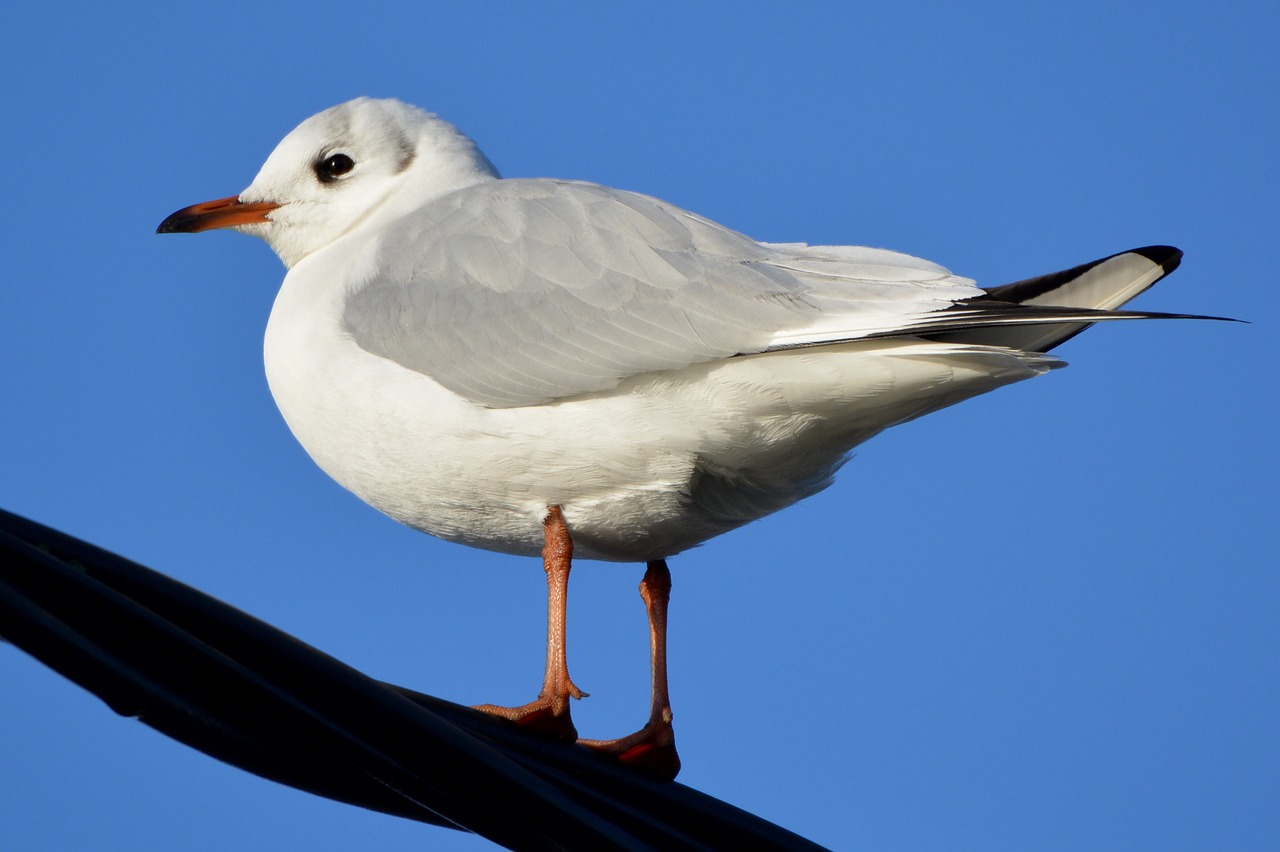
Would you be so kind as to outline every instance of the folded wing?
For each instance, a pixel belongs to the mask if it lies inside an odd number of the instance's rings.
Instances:
[[[345,305],[344,328],[363,349],[425,374],[464,398],[489,407],[519,407],[612,388],[628,376],[752,353],[874,337],[961,334],[966,342],[989,342],[967,336],[997,326],[1044,325],[1053,331],[1014,332],[1009,345],[1071,335],[1088,322],[1125,315],[1043,303],[1047,293],[1072,291],[1067,282],[1037,287],[1038,278],[988,292],[930,262],[882,249],[763,244],[654,198],[586,183],[545,180],[503,180],[480,184],[438,199],[389,229]],[[1107,271],[1109,281],[1121,255],[1078,269]]]

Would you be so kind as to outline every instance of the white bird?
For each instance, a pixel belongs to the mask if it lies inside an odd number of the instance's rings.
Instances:
[[[853,447],[887,428],[1063,364],[1045,352],[1095,320],[1155,316],[1114,310],[1176,268],[1182,253],[1164,245],[1132,250],[1062,272],[987,290],[928,261],[877,248],[762,243],[652,197],[589,183],[546,179],[504,179],[471,140],[437,116],[397,101],[360,98],[309,117],[283,140],[241,195],[184,208],[162,222],[159,233],[232,228],[264,239],[289,268],[271,313],[263,348],[270,390],[292,432],[322,469],[371,505],[402,523],[447,540],[506,553],[543,555],[549,586],[548,664],[539,698],[519,708],[481,708],[574,739],[567,699],[581,696],[564,663],[564,609],[571,556],[649,563],[641,588],[650,616],[654,691],[649,722],[640,732],[617,740],[583,742],[668,778],[678,770],[665,677],[666,558],[825,489]]]

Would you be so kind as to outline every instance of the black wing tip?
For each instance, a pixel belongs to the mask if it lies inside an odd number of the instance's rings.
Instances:
[[[1003,301],[1021,303],[1043,296],[1077,280],[1095,268],[1114,259],[1130,255],[1138,255],[1161,267],[1160,279],[1174,271],[1180,264],[1183,253],[1175,247],[1166,245],[1153,245],[1126,250],[1063,270],[985,289],[991,297]]]
[[[1179,267],[1184,253],[1176,247],[1165,245],[1153,245],[1130,250],[1128,253],[1141,255],[1161,267],[1165,275],[1170,274]]]

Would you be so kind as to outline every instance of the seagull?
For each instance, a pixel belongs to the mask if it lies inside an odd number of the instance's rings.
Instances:
[[[590,182],[502,177],[473,141],[446,120],[397,100],[358,98],[311,116],[282,140],[243,193],[181,209],[162,221],[158,233],[231,229],[264,239],[288,268],[264,334],[265,367],[272,395],[296,439],[331,478],[398,522],[452,542],[505,553],[541,556],[548,584],[547,658],[541,692],[525,706],[478,708],[563,740],[577,741],[658,777],[673,778],[679,769],[666,676],[667,558],[825,489],[856,446],[884,429],[1064,365],[1048,351],[1099,320],[1186,316],[1116,310],[1176,268],[1182,252],[1166,245],[1138,248],[1048,275],[986,289],[929,261],[879,248],[760,242],[659,199]],[[573,556],[647,564],[640,590],[649,619],[652,677],[650,717],[637,733],[611,740],[578,740],[568,703],[585,695],[569,677],[565,648],[566,595]]]

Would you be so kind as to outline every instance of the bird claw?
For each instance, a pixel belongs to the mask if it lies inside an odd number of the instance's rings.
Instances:
[[[515,707],[509,707],[490,704],[475,706],[474,709],[514,722],[520,728],[559,740],[569,742],[578,741],[577,732],[571,718],[567,701],[563,699],[558,701],[551,698],[540,697],[529,703]],[[586,694],[575,688],[576,693],[575,698]]]
[[[598,740],[578,739],[577,743],[661,781],[671,781],[676,777],[681,767],[675,744],[670,710],[666,709],[660,719],[652,720],[640,730],[630,735],[612,740]]]

